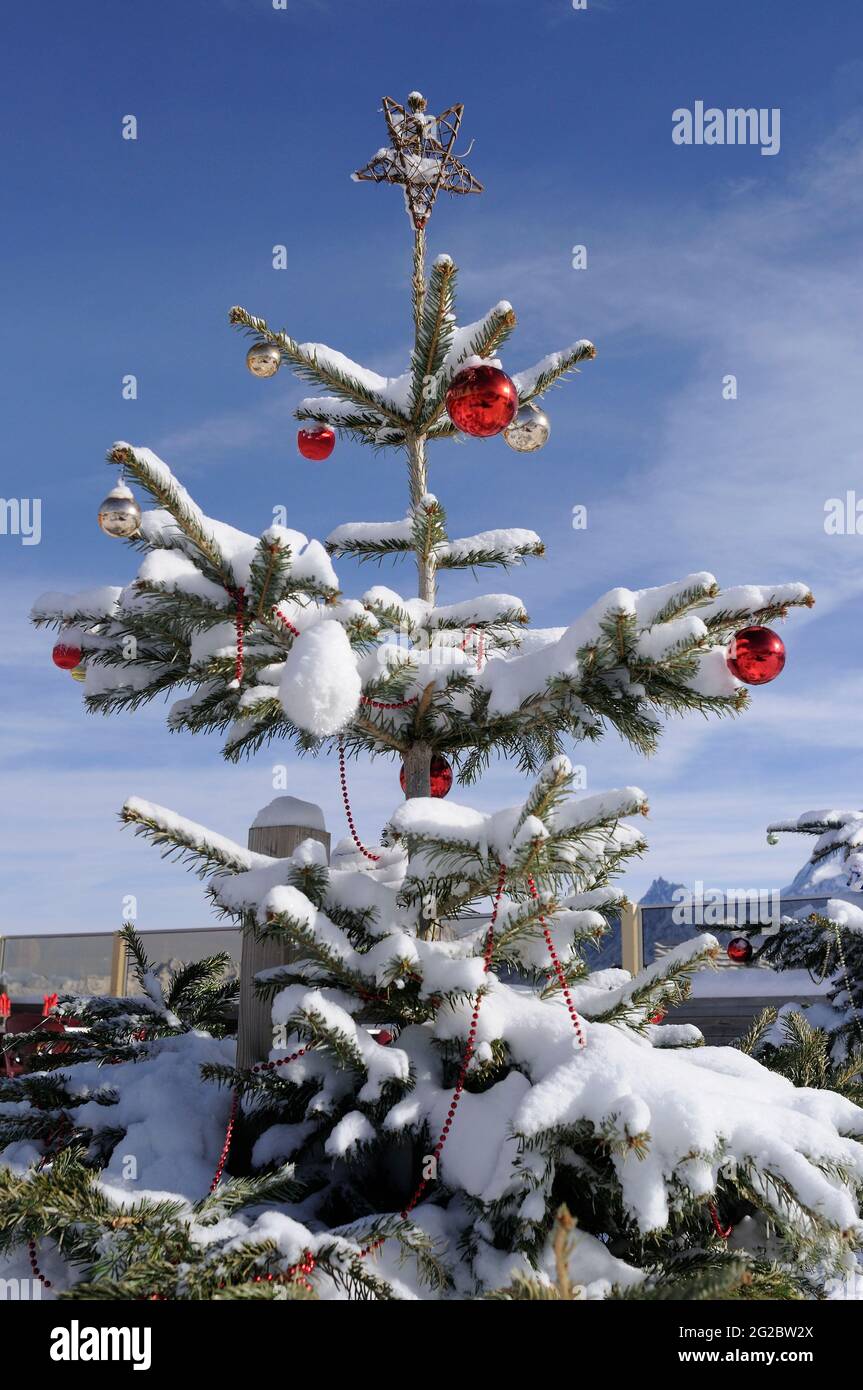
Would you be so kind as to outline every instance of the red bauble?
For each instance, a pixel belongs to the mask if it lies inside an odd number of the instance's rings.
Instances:
[[[666,1015],[666,1009],[661,1008],[648,1018],[648,1022],[651,1024],[658,1025],[662,1023]]]
[[[472,436],[487,437],[498,434],[510,425],[519,409],[518,392],[512,380],[499,368],[489,365],[467,367],[456,374],[447,392],[446,401],[447,412],[457,429]]]
[[[772,681],[781,673],[785,664],[786,655],[783,641],[777,634],[768,628],[760,626],[750,626],[737,633],[728,648],[727,663],[730,670],[740,680],[751,685],[758,685]]]
[[[314,461],[322,461],[327,459],[333,451],[335,444],[335,434],[333,430],[324,426],[307,429],[301,428],[298,432],[297,441],[299,452],[304,458]]]
[[[63,643],[57,643],[52,649],[52,660],[57,667],[64,670],[71,670],[80,664],[82,657],[81,648]]]
[[[386,1046],[392,1043],[394,1036],[392,1032],[386,1029],[380,1029],[374,1034],[376,1042],[382,1046]]]
[[[434,755],[431,760],[430,771],[430,795],[435,798],[444,798],[449,792],[453,782],[453,774],[452,769],[446,759],[439,755]],[[403,764],[400,773],[400,783],[402,791],[406,791],[406,776]]]
[[[744,964],[748,963],[751,959],[753,954],[753,948],[751,943],[746,937],[734,937],[729,942],[727,946],[727,954],[730,960],[735,963]]]

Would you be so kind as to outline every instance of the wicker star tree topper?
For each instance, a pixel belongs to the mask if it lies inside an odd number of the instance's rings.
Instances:
[[[386,182],[400,185],[404,188],[407,211],[417,232],[425,227],[440,191],[456,194],[481,193],[483,187],[453,152],[464,109],[462,104],[453,105],[437,116],[427,114],[427,101],[419,92],[411,92],[404,107],[390,97],[383,97],[382,106],[390,139],[390,146],[381,148],[369,163],[352,175],[356,181]]]

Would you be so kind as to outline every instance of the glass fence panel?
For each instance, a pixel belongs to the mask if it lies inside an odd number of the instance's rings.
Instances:
[[[110,989],[113,934],[105,933],[88,935],[40,935],[5,938],[3,945],[3,973],[6,991],[12,1000],[41,1002],[46,993],[94,995],[107,993]]]
[[[769,891],[760,893],[745,893],[705,894],[703,898],[664,905],[646,905],[641,908],[643,958],[646,965],[651,964],[666,951],[704,932],[714,935],[724,948],[740,928],[747,927],[751,933],[753,928],[778,926],[784,918],[805,918],[813,912],[825,912],[828,899],[824,897],[789,898]],[[844,891],[830,895],[863,907],[863,895]]]
[[[615,913],[609,920],[608,928],[596,947],[586,943],[581,949],[588,968],[591,971],[622,967],[621,929],[619,916]]]
[[[0,941],[0,983],[13,1001],[41,1003],[45,994],[90,996],[110,993],[115,933],[90,933],[6,937]],[[237,928],[214,928],[200,930],[140,933],[146,952],[155,967],[157,976],[164,979],[181,965],[223,952],[230,956],[225,978],[238,978],[243,935]],[[125,993],[134,994],[140,991],[127,959]]]
[[[45,993],[94,995],[110,992],[114,933],[93,933],[84,935],[63,934],[7,937],[0,944],[1,981],[12,1000],[41,1002]],[[705,894],[704,899],[684,903],[643,906],[640,911],[645,965],[651,964],[666,951],[705,931],[715,935],[723,949],[739,927],[767,925],[784,917],[805,917],[814,911],[825,912],[827,897],[786,898],[769,892],[761,894]],[[238,978],[242,945],[242,932],[230,926],[184,931],[141,932],[146,951],[159,977],[165,979],[180,965],[225,951],[230,958],[225,978]],[[584,945],[584,954],[590,971],[622,967],[620,921],[615,915],[597,946]],[[844,891],[833,895],[863,908],[863,894]],[[134,995],[139,989],[127,961],[125,993]]]
[[[242,932],[235,928],[215,928],[200,930],[153,932],[141,932],[141,939],[147,956],[153,965],[157,977],[163,985],[167,983],[168,977],[182,965],[224,952],[228,953],[230,960],[225,973],[225,979],[238,979],[242,945]],[[133,971],[133,963],[127,955],[125,993],[132,996],[141,992]]]

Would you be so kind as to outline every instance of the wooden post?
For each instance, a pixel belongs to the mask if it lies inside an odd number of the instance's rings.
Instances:
[[[622,967],[634,977],[643,967],[643,946],[641,909],[627,900],[622,905],[620,915]]]
[[[115,933],[113,937],[110,976],[109,994],[114,997],[122,997],[126,994],[127,960],[126,941],[120,933]]]
[[[261,1001],[254,992],[254,976],[259,972],[288,962],[291,950],[279,942],[258,941],[250,930],[244,936],[241,955],[237,1063],[241,1069],[267,1058],[273,1044],[269,1001]],[[288,796],[277,798],[259,812],[248,833],[248,849],[277,858],[288,858],[305,839],[314,839],[323,845],[329,860],[330,838],[319,806]]]

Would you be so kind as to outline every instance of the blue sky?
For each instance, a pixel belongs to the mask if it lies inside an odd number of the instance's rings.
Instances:
[[[729,887],[787,883],[804,855],[801,842],[766,848],[765,822],[819,805],[858,805],[863,693],[858,640],[863,537],[824,534],[824,501],[860,487],[860,240],[863,193],[863,20],[857,7],[784,0],[695,6],[682,0],[589,0],[586,12],[563,0],[364,0],[289,0],[286,12],[263,0],[43,3],[5,17],[4,204],[3,497],[42,497],[42,544],[2,534],[2,913],[0,931],[115,929],[123,894],[136,894],[142,927],[204,925],[207,911],[196,883],[118,827],[115,814],[129,793],[148,797],[242,839],[255,810],[272,796],[273,751],[237,770],[220,762],[217,743],[167,734],[162,707],[108,721],[83,714],[77,686],[50,664],[50,636],[30,631],[26,611],[37,593],[129,579],[135,557],[99,533],[94,513],[110,479],[103,452],[118,437],[156,448],[210,513],[257,533],[283,503],[294,526],[321,537],[341,521],[397,518],[406,504],[402,465],[344,442],[325,466],[297,458],[291,410],[304,389],[285,373],[265,384],[250,378],[225,313],[238,301],[302,338],[328,342],[384,373],[403,369],[409,336],[409,230],[398,192],[348,180],[384,141],[379,97],[424,90],[434,110],[464,100],[463,148],[486,193],[438,205],[429,243],[459,262],[463,319],[510,298],[521,321],[503,362],[514,371],[582,335],[598,343],[598,360],[547,400],[554,436],[542,455],[520,458],[499,440],[438,449],[432,479],[457,533],[499,525],[533,525],[549,543],[548,560],[482,584],[522,595],[538,625],[564,624],[613,584],[641,587],[707,568],[724,584],[804,579],[816,590],[817,608],[787,623],[788,667],[739,721],[672,723],[657,756],[645,761],[613,739],[584,751],[590,789],[635,782],[651,794],[650,854],[626,881],[635,895],[656,875]],[[672,110],[694,104],[781,108],[781,152],[766,158],[754,147],[680,147],[671,142]],[[398,797],[395,768],[381,760],[351,772],[357,822],[371,837]],[[289,759],[291,791],[322,804],[334,833],[344,833],[334,765]],[[488,808],[517,799],[520,782],[501,764],[464,798]],[[341,562],[343,590],[356,595],[379,575]],[[571,530],[572,505],[588,505],[588,530]],[[588,245],[588,270],[571,269],[571,247]],[[123,374],[138,376],[138,400],[121,399]],[[121,119],[137,116],[139,140],[121,140]],[[271,268],[273,244],[287,244],[288,269]],[[722,400],[722,378],[737,375],[738,400]],[[474,580],[455,575],[444,590],[454,597]],[[409,574],[383,570],[382,582],[409,584]]]

